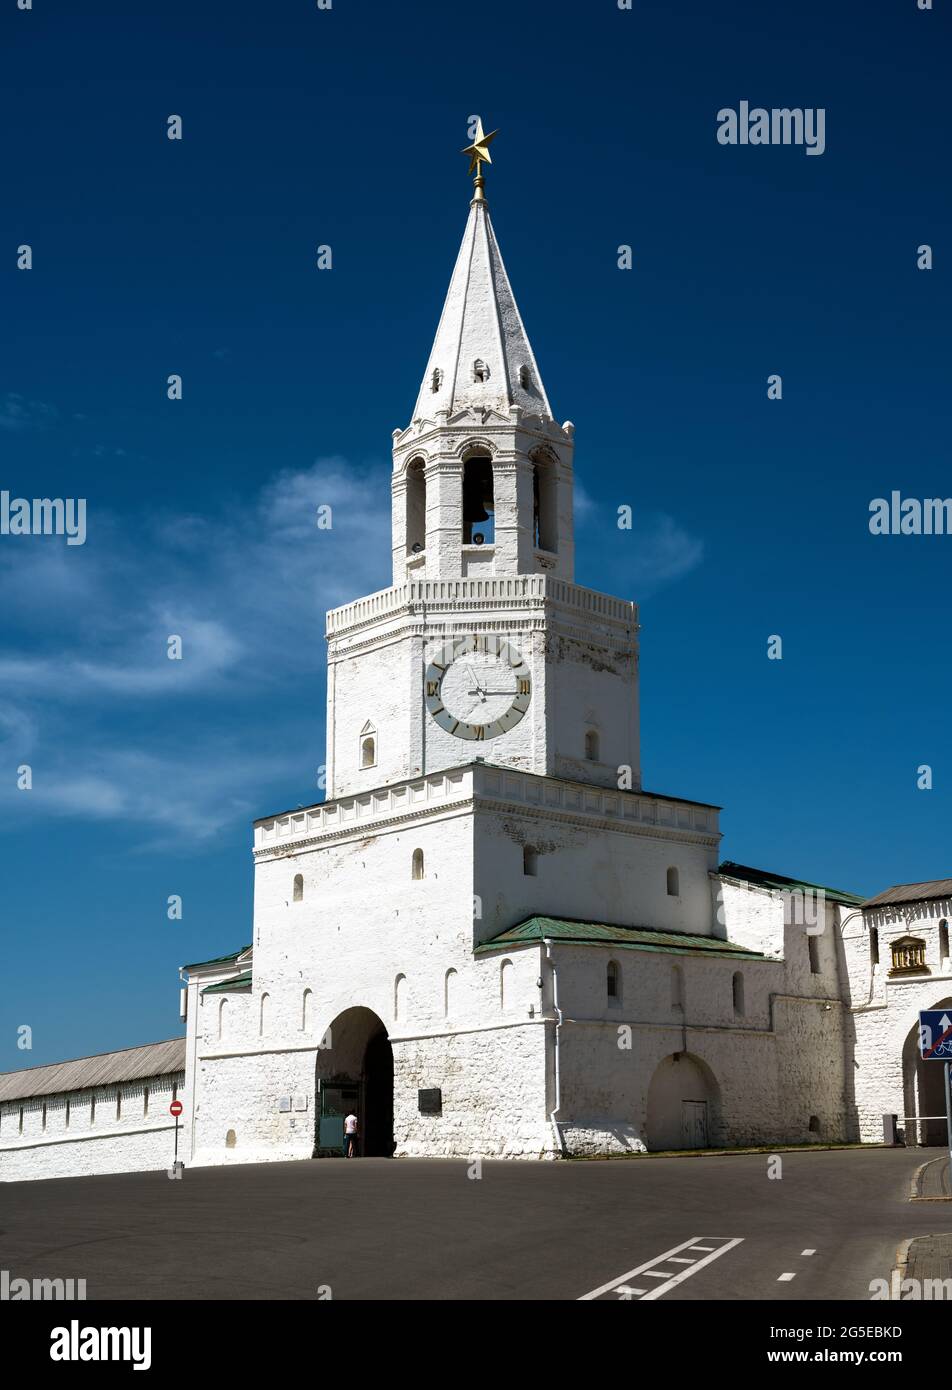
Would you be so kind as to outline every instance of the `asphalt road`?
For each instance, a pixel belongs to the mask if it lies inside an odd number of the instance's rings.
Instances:
[[[553,1299],[776,1300],[869,1299],[870,1280],[889,1276],[898,1244],[911,1236],[952,1230],[952,1207],[907,1200],[910,1177],[930,1151],[873,1150],[783,1154],[782,1179],[769,1179],[767,1155],[555,1163],[485,1162],[478,1180],[462,1160],[334,1160],[189,1170],[182,1181],[169,1181],[164,1172],[0,1185],[0,1266],[13,1277],[86,1278],[88,1299],[317,1299],[323,1287],[335,1299]]]

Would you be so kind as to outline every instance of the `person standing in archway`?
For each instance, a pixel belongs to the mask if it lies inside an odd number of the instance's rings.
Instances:
[[[358,1120],[356,1114],[350,1113],[345,1117],[344,1126],[344,1147],[345,1157],[352,1158],[357,1156]]]

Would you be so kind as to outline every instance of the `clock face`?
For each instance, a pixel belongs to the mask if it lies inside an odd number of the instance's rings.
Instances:
[[[426,669],[424,690],[427,710],[441,727],[458,738],[479,741],[495,738],[513,728],[527,712],[531,697],[531,677],[522,656],[512,644],[500,637],[474,635],[447,642],[432,658]]]

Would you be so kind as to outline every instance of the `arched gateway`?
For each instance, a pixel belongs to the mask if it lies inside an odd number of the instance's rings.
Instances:
[[[394,1150],[393,1127],[393,1053],[385,1025],[376,1013],[364,1007],[353,1007],[337,1015],[325,1034],[316,1061],[316,1117],[315,1156],[330,1156],[342,1152],[343,1118],[352,1111],[357,1114],[359,1123],[358,1153],[364,1156],[391,1157]]]
[[[906,1036],[902,1054],[904,1117],[900,1122],[904,1128],[906,1145],[937,1146],[946,1144],[947,1128],[945,1116],[944,1065],[941,1061],[923,1061],[920,1055],[918,1018]],[[930,1009],[952,1011],[952,998],[945,998],[931,1005]]]

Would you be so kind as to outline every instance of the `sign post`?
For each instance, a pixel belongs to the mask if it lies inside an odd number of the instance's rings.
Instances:
[[[947,1146],[949,1158],[950,1191],[952,1191],[952,1019],[946,1011],[933,1010],[919,1012],[920,1055],[923,1061],[937,1061],[944,1064],[944,1087],[947,1125]]]
[[[170,1178],[181,1178],[181,1171],[184,1165],[180,1165],[178,1158],[179,1118],[183,1110],[182,1102],[176,1099],[170,1104],[169,1112],[175,1119],[175,1137],[173,1166],[169,1173]]]

